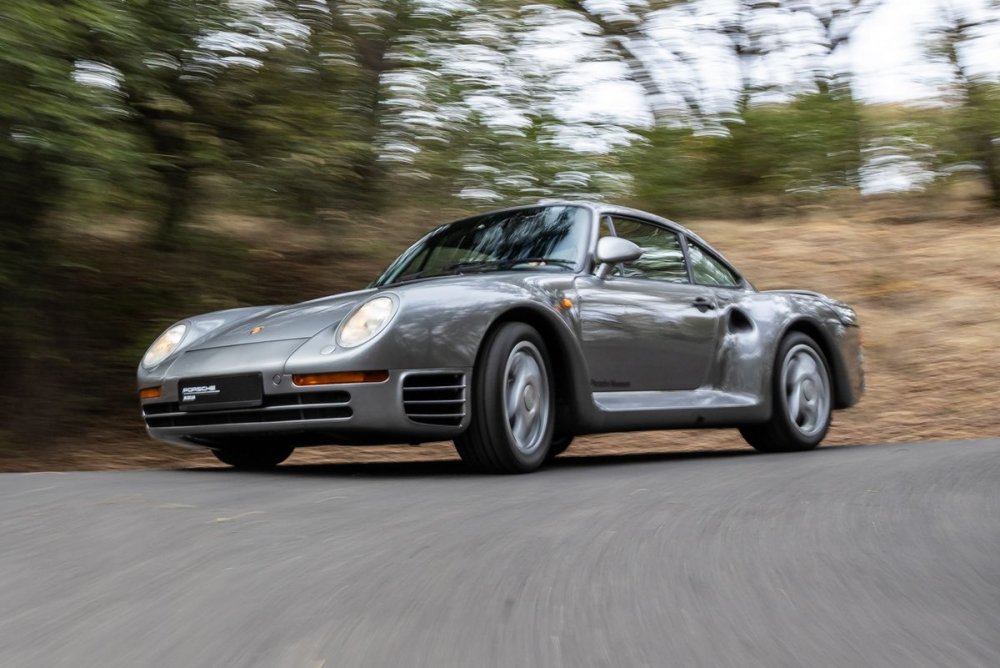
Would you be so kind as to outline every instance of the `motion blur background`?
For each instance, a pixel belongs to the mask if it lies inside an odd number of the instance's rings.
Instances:
[[[249,304],[293,302],[366,285],[385,263],[428,228],[464,213],[556,196],[595,198],[633,205],[688,223],[725,253],[757,286],[814,288],[858,305],[864,327],[870,391],[860,407],[836,418],[832,444],[1000,434],[996,384],[1000,275],[1000,5],[992,0],[601,0],[574,2],[184,0],[3,0],[0,11],[0,469],[126,466],[202,460],[144,439],[132,373],[146,346],[164,327],[188,314]],[[685,433],[631,436],[614,444],[631,448],[736,445],[736,436]],[[407,456],[403,449],[359,450],[324,456]],[[569,451],[598,451],[609,442],[590,438]],[[434,446],[422,456],[454,456],[449,448]]]

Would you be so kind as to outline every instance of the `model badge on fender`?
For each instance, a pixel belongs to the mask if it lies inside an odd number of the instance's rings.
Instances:
[[[250,330],[250,335],[255,335],[263,331],[264,327],[262,326],[256,326]]]

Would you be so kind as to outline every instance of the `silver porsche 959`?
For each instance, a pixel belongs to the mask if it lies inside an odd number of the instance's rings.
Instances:
[[[453,440],[462,459],[479,470],[527,473],[566,449],[577,434],[698,427],[737,427],[747,442],[763,453],[815,448],[827,434],[833,410],[854,406],[864,389],[858,317],[848,305],[810,291],[758,291],[701,238],[674,222],[636,210],[596,203],[560,202],[513,208],[474,216],[436,228],[404,252],[367,289],[290,305],[233,309],[187,318],[171,326],[150,346],[137,371],[143,417],[151,437],[167,442],[211,449],[222,462],[245,469],[277,466],[297,447],[309,445],[411,443]]]

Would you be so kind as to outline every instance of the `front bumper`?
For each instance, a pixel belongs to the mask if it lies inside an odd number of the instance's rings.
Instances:
[[[415,443],[453,438],[464,431],[469,422],[468,391],[471,368],[391,370],[387,381],[302,387],[293,385],[290,373],[263,374],[263,402],[259,407],[185,412],[179,407],[178,378],[164,379],[159,398],[141,402],[148,433],[155,439],[185,446],[212,447],[251,441],[275,441],[291,445]]]

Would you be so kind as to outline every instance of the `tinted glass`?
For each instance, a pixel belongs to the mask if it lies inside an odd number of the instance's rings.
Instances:
[[[376,287],[391,282],[438,275],[517,269],[572,271],[578,269],[585,253],[590,216],[585,208],[573,206],[548,206],[489,214],[451,224],[436,230],[402,254],[375,283]]]
[[[622,275],[628,277],[638,277],[670,282],[685,283],[689,281],[683,253],[678,235],[670,230],[653,225],[625,219],[614,218],[613,223],[617,236],[624,238],[638,245],[643,251],[642,257],[637,261],[625,264]]]
[[[688,249],[693,276],[696,283],[709,286],[736,287],[740,282],[736,275],[695,243],[689,240]]]

